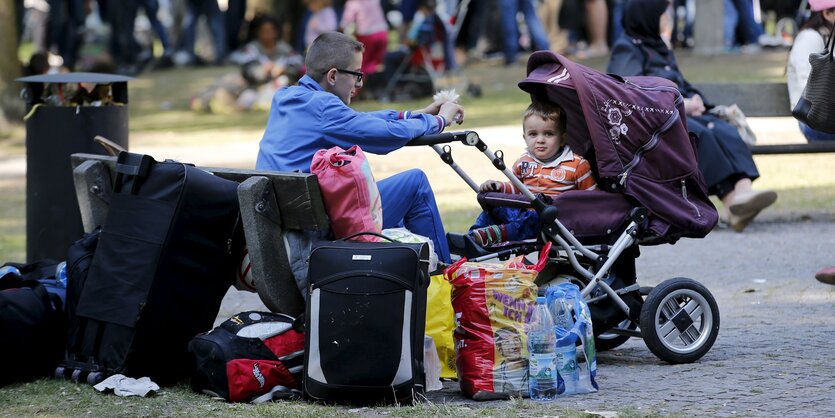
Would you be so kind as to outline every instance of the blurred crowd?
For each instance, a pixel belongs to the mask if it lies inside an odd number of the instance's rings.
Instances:
[[[307,46],[323,31],[343,31],[364,43],[363,70],[366,82],[361,97],[416,97],[431,94],[437,74],[460,74],[459,67],[473,61],[489,60],[519,66],[519,52],[548,49],[579,59],[607,56],[623,30],[621,21],[626,0],[16,0],[20,41],[32,44],[34,51],[26,69],[29,74],[62,71],[89,71],[136,75],[143,70],[202,65],[238,65],[239,70],[218,79],[214,85],[191,100],[194,110],[228,107],[238,110],[269,106],[269,99],[277,88],[294,83],[303,72],[303,56]],[[714,30],[722,31],[727,51],[755,52],[764,46],[789,45],[796,30],[796,16],[803,0],[725,0],[725,19]],[[668,10],[672,21],[665,36],[672,47],[691,47],[696,0],[670,0]]]
[[[468,59],[496,58],[510,65],[515,64],[519,50],[549,49],[581,58],[604,56],[622,31],[621,19],[624,0],[236,0],[16,0],[21,41],[33,43],[36,51],[48,55],[50,65],[76,71],[110,66],[114,72],[134,75],[149,65],[159,68],[181,65],[221,64],[235,61],[235,53],[257,37],[252,28],[257,16],[268,13],[275,19],[278,41],[301,54],[316,35],[324,31],[339,30],[353,34],[369,48],[368,70],[383,63],[382,55],[389,47],[389,31],[398,34],[400,44],[440,41],[439,51],[446,45],[455,47],[458,57],[444,57],[444,64],[451,69]],[[782,44],[793,35],[791,24],[802,0],[725,0],[725,17],[721,26],[727,50],[756,51],[759,47]],[[674,21],[670,41],[677,47],[692,46],[692,28],[696,0],[672,0]],[[428,31],[429,40],[421,40],[416,18],[426,27],[426,18],[437,19],[443,28]]]

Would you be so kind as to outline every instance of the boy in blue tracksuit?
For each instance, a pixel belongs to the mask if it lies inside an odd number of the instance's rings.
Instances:
[[[385,111],[371,112],[357,112],[348,107],[352,97],[362,86],[362,44],[338,32],[328,32],[319,36],[310,47],[305,60],[306,72],[297,85],[279,90],[274,96],[269,117],[256,162],[256,169],[310,172],[310,164],[316,151],[338,146],[346,149],[355,144],[370,153],[385,154],[400,148],[414,138],[424,135],[439,133],[454,120],[463,121],[463,108],[456,103],[441,101],[435,102],[423,109],[410,112]],[[405,227],[414,233],[428,237],[433,241],[440,260],[449,264],[450,259],[448,246],[432,190],[424,173],[416,168],[379,181],[378,185],[383,207],[383,228]]]

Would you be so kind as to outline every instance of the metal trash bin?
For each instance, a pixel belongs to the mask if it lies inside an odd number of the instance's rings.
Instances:
[[[26,243],[27,262],[48,258],[64,261],[70,244],[82,236],[83,228],[74,186],[70,157],[73,153],[106,154],[105,150],[93,141],[95,135],[100,135],[127,149],[128,145],[128,97],[127,82],[134,78],[118,75],[91,73],[66,73],[30,76],[17,79],[25,85],[22,96],[26,102]],[[86,97],[79,93],[81,83],[94,84],[100,88]],[[103,101],[86,103],[85,99],[99,97],[104,97]]]

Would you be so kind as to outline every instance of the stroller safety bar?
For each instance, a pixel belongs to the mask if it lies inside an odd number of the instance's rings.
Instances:
[[[503,172],[506,177],[525,197],[548,225],[543,232],[565,251],[569,262],[575,270],[589,280],[589,284],[581,291],[585,298],[597,287],[602,288],[629,317],[630,309],[610,286],[602,280],[621,253],[635,243],[636,239],[634,235],[638,227],[634,219],[603,258],[580,242],[556,217],[557,208],[546,204],[537,198],[512,172],[505,162],[502,151],[493,151],[482,141],[475,131],[464,131],[428,135],[416,138],[409,142],[406,146],[431,146],[446,164],[450,166],[475,192],[479,192],[479,185],[455,163],[452,157],[451,148],[448,144],[452,142],[460,142],[466,145],[475,147],[490,159],[495,168]],[[604,261],[592,271],[582,266],[575,252],[579,253],[591,260]],[[491,258],[497,255],[491,254],[481,258]]]
[[[443,144],[453,142],[461,142],[466,145],[475,146],[481,142],[478,133],[471,131],[460,131],[458,132],[447,132],[430,135],[426,135],[412,139],[410,142],[406,143],[406,146],[422,146]]]

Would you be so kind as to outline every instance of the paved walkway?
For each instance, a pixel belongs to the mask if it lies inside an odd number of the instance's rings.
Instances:
[[[631,340],[616,350],[599,354],[599,393],[558,399],[558,405],[579,410],[618,410],[629,407],[646,412],[687,416],[835,416],[835,397],[832,393],[835,376],[835,353],[832,346],[835,335],[835,287],[819,283],[812,276],[820,266],[835,264],[835,223],[804,223],[755,223],[741,235],[727,230],[713,232],[701,240],[683,240],[676,244],[643,248],[638,263],[639,284],[654,285],[667,278],[682,276],[697,279],[709,288],[717,300],[721,314],[720,334],[713,348],[698,363],[672,366],[658,360],[640,340]],[[456,401],[462,399],[449,389],[429,399]]]

